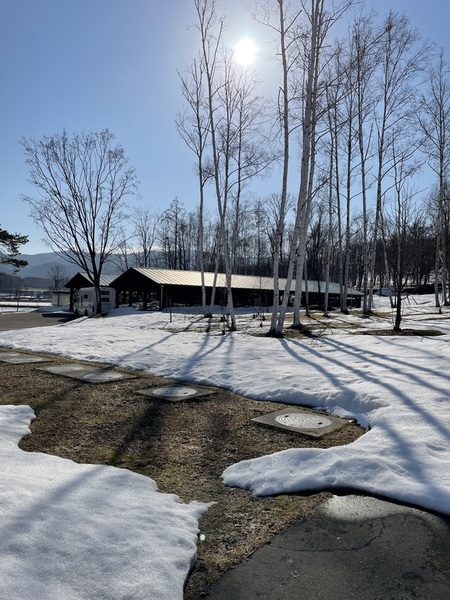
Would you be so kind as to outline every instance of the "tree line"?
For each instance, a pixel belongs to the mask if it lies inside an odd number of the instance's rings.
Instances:
[[[267,0],[254,5],[253,18],[272,36],[273,60],[280,63],[272,91],[263,98],[254,68],[238,65],[224,40],[228,23],[215,0],[194,0],[198,53],[179,74],[183,103],[176,118],[177,131],[192,153],[198,185],[197,209],[188,212],[177,198],[160,214],[147,205],[131,211],[126,208],[126,197],[137,192],[136,174],[109,130],[70,137],[66,132],[38,140],[22,140],[32,180],[40,195],[27,198],[35,221],[42,227],[52,247],[89,273],[97,288],[105,262],[115,255],[125,267],[134,264],[226,273],[230,329],[235,329],[231,273],[266,275],[275,278],[270,335],[281,335],[295,279],[294,327],[300,327],[301,279],[322,279],[325,283],[325,311],[327,315],[329,281],[340,282],[342,311],[347,313],[347,292],[349,285],[363,290],[363,313],[373,310],[373,288],[388,285],[396,291],[398,311],[395,328],[400,328],[402,289],[406,284],[435,283],[436,305],[448,304],[449,218],[448,167],[449,155],[449,69],[442,53],[423,40],[404,15],[391,11],[381,19],[352,0]],[[264,197],[255,197],[251,185],[272,169],[280,173],[276,191]],[[436,185],[431,191],[420,189],[420,172],[432,171]],[[203,283],[203,314],[210,314]],[[286,286],[280,290],[279,277],[286,277]]]
[[[182,202],[175,198],[170,204],[169,208],[162,212],[140,207],[131,211],[130,219],[137,223],[132,239],[122,245],[114,260],[120,272],[132,266],[188,270],[200,270],[200,260],[197,247],[198,235],[198,210],[186,210]],[[275,199],[269,196],[266,200],[252,199],[244,203],[244,208],[239,221],[239,232],[236,237],[232,259],[234,274],[272,277],[275,233],[270,203]],[[433,221],[423,209],[408,225],[403,241],[406,258],[402,286],[407,284],[421,286],[434,281],[435,256],[435,231]],[[328,216],[325,205],[319,205],[312,215],[308,231],[306,254],[306,271],[310,280],[325,281],[328,269],[330,281],[337,282],[340,274],[338,232],[336,228],[329,229]],[[391,227],[384,226],[383,240],[379,240],[375,268],[375,279],[379,288],[394,287],[397,253],[397,234]],[[364,267],[364,242],[362,234],[362,214],[352,219],[348,274],[349,287],[363,289]],[[214,271],[217,257],[218,224],[211,215],[206,215],[203,222],[203,260],[205,271]],[[288,252],[293,229],[292,215],[287,221],[280,253],[279,276],[286,277],[288,266]],[[331,232],[331,253],[327,252],[327,242]],[[219,272],[223,272],[224,265],[219,256]]]
[[[194,153],[198,173],[200,230],[202,226],[205,187],[212,186],[217,203],[220,249],[228,279],[237,267],[236,252],[245,187],[275,160],[282,167],[276,210],[272,217],[273,249],[270,264],[275,286],[270,334],[281,335],[294,277],[296,281],[293,326],[300,326],[301,281],[312,275],[325,279],[325,314],[328,302],[328,285],[331,277],[341,284],[341,310],[347,312],[347,288],[358,272],[357,284],[364,293],[363,313],[371,312],[374,286],[386,281],[396,289],[398,310],[395,328],[400,328],[402,288],[409,277],[422,275],[424,265],[411,267],[411,238],[428,248],[434,239],[434,279],[436,283],[436,303],[447,302],[448,267],[446,217],[446,173],[448,161],[448,68],[443,55],[421,39],[406,17],[391,10],[381,21],[351,0],[336,2],[312,0],[289,3],[281,0],[258,3],[252,16],[272,32],[280,66],[276,100],[272,107],[260,102],[252,72],[233,64],[222,38],[227,25],[214,0],[194,0],[200,50],[181,79],[186,108],[177,121],[181,136]],[[417,174],[426,162],[437,177],[437,190],[428,200],[425,218],[423,199],[418,203]],[[346,33],[337,38],[331,33],[345,15]],[[288,278],[284,290],[278,290],[277,280],[282,272]],[[289,201],[294,179],[297,187],[292,209]],[[204,254],[203,235],[198,235],[200,256]],[[283,246],[287,241],[286,266],[282,265]],[[444,294],[439,300],[438,281]]]

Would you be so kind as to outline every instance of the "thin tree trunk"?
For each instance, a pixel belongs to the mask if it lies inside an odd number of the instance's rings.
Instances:
[[[283,167],[282,180],[281,199],[276,229],[273,260],[273,282],[274,286],[273,303],[270,326],[268,335],[274,335],[278,332],[277,327],[277,321],[279,314],[280,295],[279,280],[279,273],[281,249],[283,234],[285,223],[288,186],[289,159],[290,149],[290,138],[289,123],[290,119],[289,108],[289,90],[288,65],[286,49],[286,39],[284,5],[284,0],[278,0],[280,29],[280,35],[281,57],[283,76],[283,87],[281,91],[283,96],[282,107],[283,129],[282,128],[283,140]]]

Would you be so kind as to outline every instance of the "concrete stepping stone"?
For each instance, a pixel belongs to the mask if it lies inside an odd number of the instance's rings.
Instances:
[[[66,365],[59,365],[48,367],[44,367],[39,370],[41,370],[86,382],[95,383],[103,383],[135,378],[135,376],[119,372],[109,368],[90,367],[90,366],[74,364],[70,364]]]
[[[310,437],[318,438],[347,424],[349,421],[335,416],[329,415],[325,416],[321,414],[308,412],[297,408],[289,408],[277,411],[252,419],[253,422],[294,432],[297,432]]]
[[[177,402],[199,398],[216,393],[214,390],[202,390],[197,388],[176,384],[140,390],[136,393],[149,397],[155,398],[164,401],[173,402]]]
[[[6,353],[0,352],[0,362],[12,364],[20,364],[33,363],[48,362],[52,360],[50,359],[18,353]]]

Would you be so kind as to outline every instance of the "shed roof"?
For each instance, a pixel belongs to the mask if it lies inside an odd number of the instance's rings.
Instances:
[[[112,286],[120,285],[137,273],[155,283],[159,285],[185,286],[188,287],[201,287],[201,271],[186,271],[167,269],[158,269],[135,267],[131,267],[126,271],[111,282]],[[273,278],[267,277],[236,275],[232,274],[232,285],[233,289],[237,289],[273,291],[274,287]],[[325,282],[321,281],[308,281],[308,291],[312,293],[325,293]],[[210,272],[204,272],[205,286],[211,288],[214,281],[214,273]],[[217,287],[222,288],[226,286],[226,275],[223,273],[217,273]],[[339,283],[329,282],[329,294],[340,294],[340,288]],[[349,295],[358,296],[364,295],[356,290],[348,290]],[[280,278],[279,283],[281,291],[284,289],[287,280]],[[295,289],[295,279],[291,285],[292,293]],[[306,290],[304,280],[302,283],[302,291]]]
[[[89,287],[93,286],[92,280],[86,272],[78,272],[68,281],[64,285],[65,288],[74,288]],[[112,281],[116,279],[118,276],[117,274],[109,275],[104,275],[102,274],[100,278],[100,285],[106,287],[110,285]]]

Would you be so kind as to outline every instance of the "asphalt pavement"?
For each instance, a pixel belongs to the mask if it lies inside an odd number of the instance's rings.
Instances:
[[[256,551],[250,558],[225,574],[222,579],[194,599],[224,600],[450,600],[450,520],[423,511],[376,499],[360,496],[336,496],[320,506],[309,516],[280,534],[270,543]]]
[[[66,322],[75,318],[75,315],[71,313],[54,311],[44,312],[11,312],[0,313],[0,332],[9,330],[48,326],[52,326]],[[0,344],[1,342],[1,335],[0,337]]]

